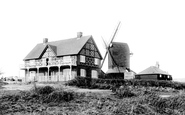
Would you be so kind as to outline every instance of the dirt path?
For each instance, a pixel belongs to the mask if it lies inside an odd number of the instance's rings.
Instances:
[[[17,84],[11,83],[3,86],[2,85],[3,89],[4,90],[23,90],[21,91],[25,90],[29,90],[35,86],[32,84],[19,84],[21,83]],[[47,84],[35,84],[38,86],[44,86]]]
[[[69,86],[65,86],[65,85],[61,83],[53,84],[37,83],[36,84],[37,87],[42,86],[48,86],[46,85],[52,86],[56,88],[62,88],[70,90],[77,92],[88,92],[97,93],[106,94],[110,94],[112,93],[111,90],[107,90],[91,89],[85,89]],[[30,84],[16,83],[10,83],[1,87],[3,87],[3,89],[1,90],[8,91],[17,91],[15,90],[19,91],[23,91],[32,89],[34,86],[34,84]]]

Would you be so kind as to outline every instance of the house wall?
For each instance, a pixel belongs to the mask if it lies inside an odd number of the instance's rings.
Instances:
[[[136,78],[139,79],[148,79],[149,81],[149,79],[153,80],[157,80],[158,76],[159,75],[155,74],[153,75],[137,75]]]
[[[100,74],[100,69],[99,68],[87,67],[82,66],[78,66],[77,69],[77,76],[79,76],[84,77],[82,76],[81,75],[81,69],[84,69],[86,72],[85,71],[86,75],[85,77],[94,78],[98,78],[98,77]],[[97,72],[95,77],[95,70]]]
[[[158,80],[172,80],[172,76],[171,75],[167,75],[161,74],[159,75],[158,76]]]
[[[77,76],[81,76],[81,69],[84,69],[86,72],[86,77],[89,77],[98,78],[99,73],[100,75],[100,70],[101,56],[95,43],[93,39],[89,39],[82,49],[81,50],[78,56],[77,57]],[[84,62],[81,60],[81,56],[85,56],[85,60]]]
[[[35,80],[39,82],[50,82],[63,81],[67,81],[73,79],[77,76],[81,76],[81,69],[84,69],[86,74],[85,77],[89,77],[98,78],[98,76],[100,73],[100,67],[99,69],[100,64],[100,60],[99,60],[97,65],[95,62],[95,57],[85,56],[85,61],[83,62],[81,62],[81,55],[77,55],[72,57],[76,57],[76,66],[72,66],[72,71],[71,73],[70,70],[70,65],[66,65],[60,66],[60,73],[59,70],[59,66],[50,66],[40,67],[39,70],[37,66],[37,68],[30,69],[28,70],[32,73],[30,74],[26,74],[27,78],[26,76],[27,80],[25,81],[34,81],[34,77],[36,78]],[[48,71],[48,67],[49,69],[49,74]],[[62,59],[60,56],[59,59],[61,58]],[[96,59],[98,59],[97,57]],[[71,75],[72,72],[72,76]],[[40,73],[37,73],[38,72]]]
[[[77,76],[81,76],[81,69],[85,69],[86,73],[86,77],[91,77],[89,78],[94,77],[94,73],[92,77],[92,71],[97,71],[97,75],[96,78],[98,78],[98,76],[100,73],[100,67],[99,69],[100,64],[100,60],[99,58],[99,63],[97,64],[95,64],[95,58],[93,57],[85,56],[85,62],[81,62],[81,56],[83,55],[78,55],[77,58]]]
[[[157,74],[149,74],[147,75],[136,75],[136,79],[146,79],[159,80],[172,80],[172,79],[171,75]]]

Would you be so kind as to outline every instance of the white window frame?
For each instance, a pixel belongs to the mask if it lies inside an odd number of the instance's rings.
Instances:
[[[80,69],[80,76],[85,77],[86,77],[86,70],[84,69]]]
[[[100,61],[98,58],[94,58],[94,63],[95,65],[99,65]]]
[[[80,62],[85,63],[85,56],[81,55],[80,56]]]
[[[96,70],[92,70],[91,73],[92,78],[98,78],[98,72]]]

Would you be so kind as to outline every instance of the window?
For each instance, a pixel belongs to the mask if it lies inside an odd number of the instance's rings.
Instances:
[[[98,72],[96,70],[92,70],[92,74],[91,72],[92,76],[92,78],[98,78]]]
[[[85,63],[85,56],[80,55],[80,62]]]
[[[94,62],[95,65],[99,65],[99,59],[97,58],[93,58],[95,59]]]
[[[86,77],[86,73],[85,69],[80,69],[80,76],[85,77]]]

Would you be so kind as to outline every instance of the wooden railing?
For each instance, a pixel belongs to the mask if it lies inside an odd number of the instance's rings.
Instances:
[[[20,66],[20,68],[28,68],[26,67],[33,68],[39,67],[52,66],[62,66],[71,65],[76,66],[76,60],[72,59],[67,61],[61,60],[54,60],[46,62],[36,61],[38,62],[30,63],[26,63]]]

